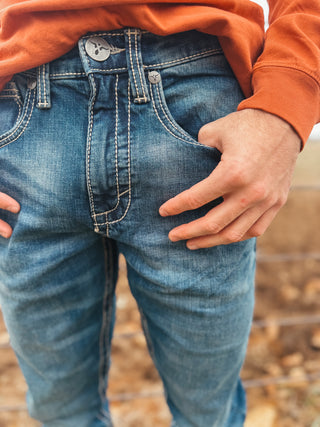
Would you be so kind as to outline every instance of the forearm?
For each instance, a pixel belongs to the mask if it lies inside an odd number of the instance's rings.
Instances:
[[[266,34],[264,49],[253,68],[252,83],[253,95],[239,105],[239,110],[249,108],[260,109],[274,114],[289,122],[299,135],[304,144],[305,143],[315,123],[320,120],[320,5],[318,0],[269,0],[270,12],[270,24]]]

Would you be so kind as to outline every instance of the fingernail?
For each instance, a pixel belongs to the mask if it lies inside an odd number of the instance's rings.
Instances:
[[[195,243],[191,242],[187,242],[187,248],[191,250],[199,249],[198,248],[198,247]]]
[[[160,207],[159,212],[160,215],[163,216],[168,216],[168,212],[162,207]]]
[[[6,239],[10,237],[11,233],[7,231],[1,231],[0,234],[2,237],[6,238]]]
[[[170,234],[169,234],[168,238],[169,236],[170,241],[175,242],[179,240],[179,238],[177,236]]]

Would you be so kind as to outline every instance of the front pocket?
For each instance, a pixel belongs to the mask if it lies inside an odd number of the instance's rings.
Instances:
[[[35,102],[35,97],[36,87],[35,81],[26,82],[28,87],[25,93],[24,100],[15,82],[12,81],[8,83],[0,94],[0,149],[12,142],[16,141],[23,133],[26,129],[30,120]]]
[[[200,144],[197,140],[199,130],[204,125],[214,121],[236,110],[239,103],[244,98],[238,83],[223,54],[219,53],[214,55],[166,68],[166,69],[149,71],[150,93],[154,111],[158,120],[166,131],[178,141],[200,147],[214,152],[219,159],[222,154],[215,148]]]
[[[192,102],[192,96],[187,96],[188,89],[182,87],[184,84],[179,82],[171,87],[171,90],[175,91],[174,95],[169,95],[170,103],[170,109],[168,106],[165,90],[162,83],[161,77],[157,83],[150,83],[150,91],[153,107],[157,117],[165,130],[172,136],[181,142],[193,145],[211,152],[217,160],[220,160],[221,154],[218,149],[201,144],[197,141],[196,136],[202,125],[214,120],[203,120],[199,115],[191,122],[189,119],[189,126],[185,125],[188,120],[187,115],[196,114],[197,105]],[[184,120],[176,120],[171,112],[172,110],[176,117],[185,118]],[[201,108],[205,107],[205,102],[203,99]],[[178,122],[185,123],[184,127]]]

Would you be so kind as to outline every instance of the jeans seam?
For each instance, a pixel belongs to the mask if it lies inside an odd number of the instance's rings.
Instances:
[[[187,143],[195,146],[199,146],[200,144],[193,142],[192,141],[181,137],[172,132],[165,124],[161,118],[159,114],[156,106],[155,101],[153,94],[152,88],[152,84],[150,82],[150,89],[152,102],[154,110],[158,119],[161,124],[166,130],[168,132],[175,138]],[[170,123],[171,125],[171,120]]]
[[[127,67],[122,67],[118,68],[103,69],[99,68],[90,68],[90,72],[98,71],[101,72],[118,71],[127,71]]]
[[[102,323],[100,332],[99,343],[99,352],[100,356],[99,371],[99,376],[98,389],[101,402],[101,407],[100,411],[104,417],[106,417],[109,422],[110,420],[110,415],[104,410],[103,406],[105,402],[106,398],[105,394],[106,386],[106,381],[108,360],[110,352],[109,345],[109,334],[106,333],[108,324],[109,326],[112,314],[111,310],[107,310],[107,302],[110,290],[108,284],[108,278],[112,284],[113,282],[114,267],[113,258],[113,254],[112,247],[109,240],[104,240],[107,263],[106,281],[104,294],[103,298],[102,309]]]
[[[12,136],[16,131],[17,133],[17,129],[15,129],[8,135],[2,140],[0,140],[0,147],[2,148],[10,144],[15,141],[20,137],[27,127],[31,119],[32,114],[34,107],[34,103],[33,101],[32,107],[29,113],[29,116],[25,125],[21,130],[19,134],[17,135],[15,139],[11,140],[8,142],[4,144],[1,143],[6,140]],[[30,90],[26,101],[26,105],[29,106],[31,96],[32,92],[34,95],[34,90]],[[26,116],[29,109],[27,107],[25,113],[20,120],[22,122]],[[33,96],[33,100],[34,102],[34,98]]]
[[[98,231],[98,226],[96,221],[94,201],[92,188],[91,184],[90,173],[90,164],[91,148],[91,144],[93,128],[93,110],[94,104],[96,97],[96,86],[93,78],[92,76],[91,80],[93,92],[92,94],[90,110],[89,117],[90,122],[89,129],[87,148],[87,169],[86,173],[87,177],[87,183],[89,195],[90,205],[94,222],[94,225],[95,231]]]
[[[129,192],[128,202],[126,208],[126,209],[122,216],[116,220],[112,221],[108,221],[106,217],[106,222],[99,224],[100,226],[103,225],[107,225],[107,235],[109,238],[109,225],[114,224],[120,222],[124,219],[127,214],[131,204],[131,160],[130,156],[131,152],[131,132],[130,128],[131,118],[131,112],[130,91],[130,81],[128,78],[128,129],[127,138],[128,152],[127,150],[128,156],[128,183],[129,187],[127,191],[125,192]]]
[[[85,77],[86,75],[86,73],[82,72],[72,72],[68,73],[51,73],[49,76],[49,77],[54,79],[56,77],[73,76],[80,76]]]
[[[102,213],[94,214],[95,217],[106,215],[114,211],[118,208],[120,201],[119,179],[118,162],[118,125],[119,119],[118,98],[118,87],[119,75],[116,75],[115,94],[115,104],[116,108],[115,109],[115,137],[114,135],[115,143],[115,154],[116,176],[117,198],[117,202],[115,206],[111,209]]]
[[[170,118],[165,110],[165,109],[161,100],[161,97],[159,89],[159,84],[158,84],[156,85],[155,86],[157,91],[158,99],[160,106],[161,109],[164,115],[169,122],[172,126],[178,133],[182,137],[184,137],[189,138],[189,136],[187,134],[187,133],[182,132],[182,130],[178,128],[176,124]]]
[[[137,36],[137,32],[135,32],[135,46],[136,58],[138,73],[139,71],[140,84],[142,88],[143,96],[141,99],[139,96],[138,100],[140,100],[146,102],[147,98],[145,91],[143,80],[141,73],[141,71],[138,56],[138,51]]]
[[[133,77],[136,92],[136,96],[140,95],[139,94],[138,86],[137,84],[134,67],[133,64],[132,54],[131,43],[131,32],[129,29],[128,33],[129,53],[130,60],[131,70]]]
[[[46,78],[46,74],[45,65],[43,65],[38,67],[38,80],[39,84],[38,91],[38,104],[36,104],[40,107],[47,107],[49,104],[47,100],[47,95]],[[43,87],[43,92],[45,93],[42,93],[42,85]],[[42,77],[41,79],[41,75],[42,73]],[[43,99],[42,97],[43,94]]]

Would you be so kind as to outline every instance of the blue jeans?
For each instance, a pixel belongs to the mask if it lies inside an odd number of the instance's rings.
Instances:
[[[112,426],[106,396],[110,343],[113,329],[118,252],[123,253],[127,262],[130,287],[140,309],[142,322],[151,355],[162,379],[175,427],[242,427],[245,416],[245,397],[239,378],[252,318],[255,257],[255,240],[190,252],[183,242],[171,243],[166,235],[175,226],[202,216],[221,200],[175,217],[161,218],[157,210],[164,201],[208,176],[219,162],[220,152],[197,143],[197,132],[202,125],[234,111],[242,98],[242,93],[216,38],[195,31],[164,37],[133,29],[84,36],[73,50],[53,62],[17,75],[0,94],[0,190],[17,199],[22,206],[19,215],[1,211],[1,217],[11,224],[14,231],[9,241],[0,237],[0,283],[1,305],[13,347],[28,385],[27,401],[30,414],[48,427],[84,427]]]

